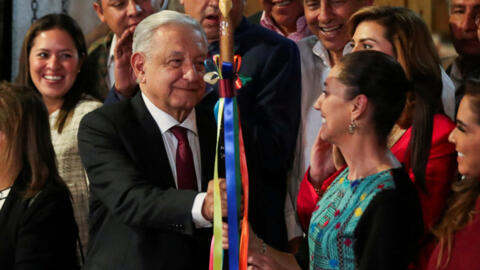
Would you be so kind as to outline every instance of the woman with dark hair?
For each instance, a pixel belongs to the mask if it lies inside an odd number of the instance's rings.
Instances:
[[[76,256],[77,227],[75,223],[69,191],[58,174],[55,162],[55,155],[50,138],[48,118],[46,109],[41,99],[32,91],[25,87],[2,83],[0,87],[0,261],[1,269],[78,269],[78,264]]]
[[[454,145],[448,142],[448,135],[454,127],[453,122],[441,112],[442,74],[439,61],[428,28],[421,18],[411,10],[401,7],[374,6],[361,9],[351,16],[348,24],[352,38],[350,44],[354,51],[367,50],[374,50],[383,52],[395,58],[403,68],[407,77],[413,83],[413,90],[407,96],[406,106],[400,118],[394,126],[389,136],[387,144],[396,157],[404,166],[417,188],[423,210],[424,232],[421,242],[421,251],[413,266],[424,268],[434,247],[433,237],[430,231],[433,226],[438,220],[445,206],[456,166]],[[316,201],[324,189],[333,179],[333,177],[326,180],[312,183],[307,180],[302,181],[298,202],[298,212],[300,220],[303,224],[307,224]],[[452,107],[455,102],[452,97]]]
[[[403,111],[407,93],[411,86],[398,62],[384,53],[372,51],[349,53],[331,71],[325,82],[325,90],[316,102],[315,108],[322,112],[323,123],[313,148],[311,168],[323,167],[322,160],[313,156],[323,154],[315,151],[327,143],[335,145],[343,154],[346,166],[330,184],[317,203],[307,231],[308,253],[305,248],[297,256],[298,262],[291,254],[279,252],[267,246],[251,231],[249,264],[262,269],[298,269],[300,264],[305,269],[308,264],[310,269],[406,269],[415,252],[423,227],[419,199],[414,186],[403,168],[387,147],[387,142],[390,131]]]
[[[449,93],[445,86],[452,81],[445,82],[442,93],[442,79],[448,77],[441,69],[440,61],[436,51],[428,28],[420,16],[410,9],[402,7],[376,6],[361,9],[351,16],[348,26],[352,37],[350,44],[353,51],[366,50],[377,50],[389,54],[397,59],[413,84],[413,91],[407,98],[407,105],[400,119],[394,127],[389,138],[389,146],[394,154],[405,166],[412,180],[416,184],[422,206],[425,229],[425,233],[422,239],[422,248],[417,264],[420,269],[425,268],[434,246],[431,228],[437,223],[446,203],[456,166],[454,146],[448,142],[448,135],[454,127],[454,123],[442,113],[442,94]],[[443,99],[445,110],[454,113],[455,99],[453,95],[449,98]]]
[[[83,34],[80,28],[72,18],[63,14],[51,14],[43,17],[34,22],[26,34],[22,47],[17,82],[39,92],[48,110],[49,116],[51,136],[57,159],[59,173],[71,191],[75,216],[79,228],[82,247],[86,248],[88,237],[88,184],[78,152],[77,139],[77,132],[80,121],[85,114],[101,106],[98,95],[93,91],[94,87],[87,73],[87,67],[82,64],[86,58],[87,50]]]
[[[453,193],[449,200],[447,209],[440,223],[435,227],[433,231],[439,242],[430,259],[428,269],[453,269],[457,270],[468,269],[480,269],[478,258],[480,251],[480,154],[480,82],[469,81],[466,85],[465,94],[461,101],[457,115],[457,126],[451,133],[449,139],[455,145],[458,152],[458,171],[462,176],[462,180],[457,181],[452,185]]]

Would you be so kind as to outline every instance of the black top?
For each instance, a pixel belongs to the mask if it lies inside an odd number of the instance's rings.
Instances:
[[[9,194],[0,212],[0,269],[17,269],[54,270],[75,269],[79,268],[76,252],[78,230],[74,219],[69,190],[63,185],[51,180],[37,195],[30,199],[23,199],[22,194],[24,190],[21,175],[16,181]]]

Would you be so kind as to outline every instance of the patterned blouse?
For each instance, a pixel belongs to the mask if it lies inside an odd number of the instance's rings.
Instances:
[[[360,179],[348,180],[349,168],[346,168],[331,184],[317,205],[311,219],[308,234],[310,269],[406,269],[414,253],[422,232],[421,210],[418,197],[413,185],[402,168],[383,171]]]
[[[60,135],[55,127],[55,123],[60,110],[58,110],[49,115],[50,129],[53,144],[57,160],[57,165],[59,173],[71,192],[75,219],[78,226],[80,239],[83,251],[86,251],[88,236],[88,225],[87,221],[88,215],[88,182],[80,158],[78,150],[77,135],[79,124],[84,115],[103,105],[90,97],[85,97],[79,101],[75,108],[72,117],[66,123]]]

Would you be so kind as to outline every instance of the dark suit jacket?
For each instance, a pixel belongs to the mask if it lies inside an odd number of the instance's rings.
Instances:
[[[249,220],[254,231],[267,243],[279,249],[285,249],[287,244],[287,237],[284,212],[286,193],[286,180],[287,172],[291,167],[300,117],[301,78],[300,73],[300,59],[298,49],[295,43],[261,26],[251,24],[244,18],[234,32],[234,52],[242,57],[242,62],[239,72],[245,79],[242,88],[236,92],[242,125],[249,173],[249,189],[250,193],[249,208]],[[216,84],[201,104],[212,107],[218,97]],[[213,55],[219,52],[219,42],[214,42],[209,45],[209,54]]]
[[[84,269],[136,269],[207,269],[211,229],[197,230],[192,219],[191,210],[197,192],[189,190],[176,190],[174,181],[160,130],[145,105],[140,93],[133,98],[103,107],[86,115],[80,125],[78,137],[80,154],[88,175],[91,189],[89,230],[90,238],[86,261]],[[212,114],[203,112],[200,107],[196,112],[197,124],[200,142],[202,167],[202,191],[206,190],[208,182],[212,178],[215,147],[215,122]]]
[[[20,174],[11,190],[0,212],[0,269],[21,269],[50,270],[79,269],[76,251],[76,245],[78,230],[74,218],[69,192],[65,186],[55,182],[50,182],[34,197],[30,199],[24,199],[21,194],[24,190],[23,178]]]

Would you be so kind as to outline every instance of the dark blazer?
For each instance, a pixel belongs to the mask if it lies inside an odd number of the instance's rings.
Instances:
[[[74,218],[68,189],[64,185],[51,181],[34,197],[30,199],[25,199],[21,196],[24,189],[22,174],[15,182],[0,212],[0,269],[21,269],[50,270],[79,269],[76,251],[76,244],[78,231]]]
[[[278,249],[285,249],[287,245],[287,236],[284,213],[287,172],[291,167],[300,118],[301,77],[300,70],[300,59],[298,49],[295,43],[261,26],[250,24],[244,17],[239,26],[235,29],[234,38],[234,53],[243,57],[239,72],[243,80],[243,87],[236,92],[242,125],[249,173],[249,220],[253,229],[265,242]],[[212,108],[216,101],[217,85],[210,87],[210,92],[205,98],[203,103]],[[219,42],[212,42],[209,46],[209,55],[216,55],[219,51]]]
[[[86,115],[80,124],[78,138],[80,154],[88,175],[91,189],[89,226],[90,238],[86,261],[84,269],[136,269],[207,269],[211,229],[195,229],[191,213],[194,199],[198,192],[189,190],[176,190],[175,184],[160,130],[145,105],[139,91],[135,97],[101,108]],[[201,108],[196,110],[197,126],[200,140],[202,169],[202,191],[206,191],[208,182],[212,178],[215,147],[215,122],[213,114],[204,112]]]

